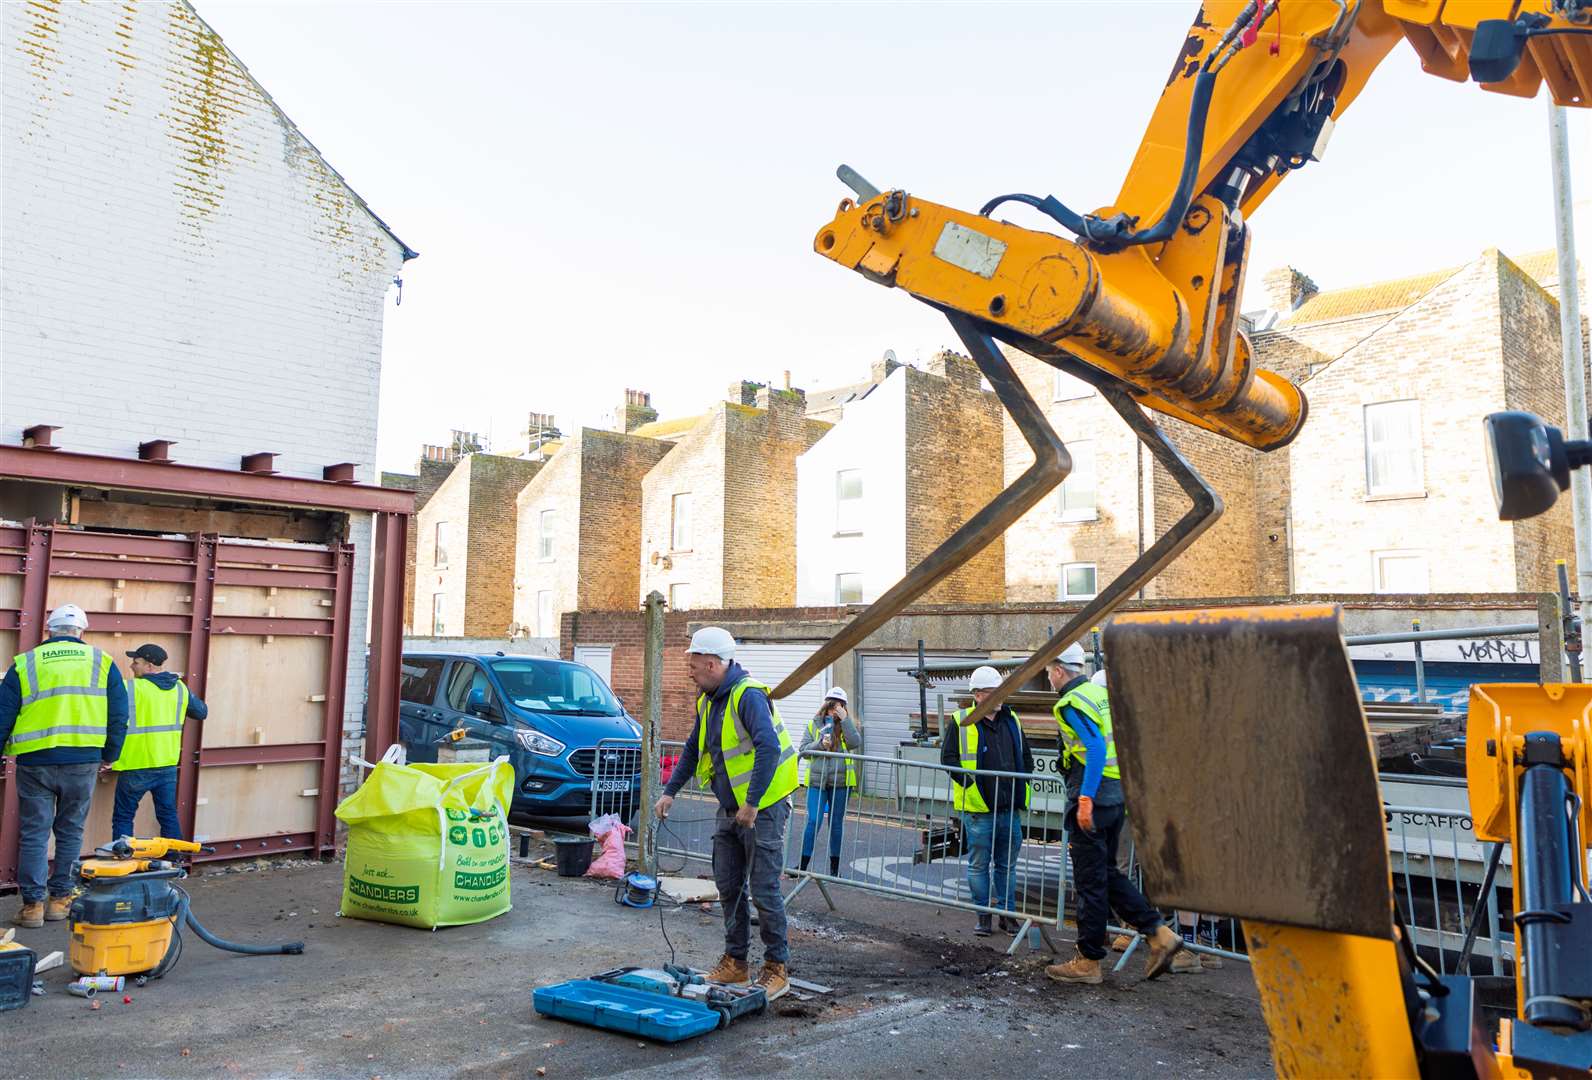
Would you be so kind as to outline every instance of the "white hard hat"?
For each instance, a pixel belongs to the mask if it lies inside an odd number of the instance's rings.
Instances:
[[[728,631],[720,627],[710,626],[698,630],[693,635],[688,649],[689,653],[718,656],[727,662],[734,658],[736,646],[734,638]]]
[[[825,700],[831,700],[838,701],[844,704],[849,703],[849,699],[846,691],[842,688],[838,687],[833,687],[825,694]]]
[[[1082,646],[1078,642],[1074,642],[1061,651],[1055,662],[1070,667],[1083,667],[1087,656]]]
[[[976,668],[971,674],[969,681],[969,690],[994,689],[1002,683],[1002,677],[996,669],[987,665]]]
[[[63,604],[51,611],[47,618],[46,623],[47,628],[69,628],[79,630],[86,630],[88,626],[88,620],[82,608],[74,604]]]
[[[1104,668],[1095,672],[1091,677],[1091,682],[1102,687],[1107,686],[1107,677],[1105,669]]]

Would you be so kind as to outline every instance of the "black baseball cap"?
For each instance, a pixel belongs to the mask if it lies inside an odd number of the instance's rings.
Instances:
[[[167,660],[168,654],[164,649],[154,643],[146,643],[134,650],[128,651],[126,655],[132,658],[141,659],[156,666],[163,666]]]

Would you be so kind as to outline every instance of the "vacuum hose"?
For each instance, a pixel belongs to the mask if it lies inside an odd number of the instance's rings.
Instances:
[[[302,954],[304,950],[304,942],[293,942],[270,945],[254,945],[232,942],[215,935],[202,925],[188,907],[186,897],[183,902],[186,924],[205,942],[219,949],[247,955],[293,955]]]

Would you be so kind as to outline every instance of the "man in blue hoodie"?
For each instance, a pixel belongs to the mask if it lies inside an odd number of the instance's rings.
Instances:
[[[161,836],[170,839],[184,839],[177,813],[177,786],[185,718],[205,720],[208,707],[173,673],[162,670],[168,655],[160,645],[147,643],[128,653],[134,678],[130,700],[128,732],[119,758],[110,768],[119,773],[112,819],[112,837],[132,836],[138,806],[147,791],[152,797]]]
[[[0,743],[4,754],[15,755],[19,816],[19,885],[23,904],[14,922],[29,929],[67,918],[74,890],[74,864],[81,850],[83,830],[100,767],[117,761],[126,732],[128,709],[125,685],[110,655],[81,641],[89,621],[80,606],[68,604],[56,608],[46,619],[47,640],[17,657],[0,684]],[[53,828],[56,859],[51,873],[47,845]]]
[[[756,982],[772,1001],[788,991],[786,917],[780,886],[790,808],[788,798],[798,785],[797,753],[765,685],[757,682],[734,660],[735,642],[727,630],[708,626],[694,633],[687,656],[690,677],[699,690],[696,722],[654,812],[659,819],[667,819],[675,796],[693,775],[719,802],[713,845],[713,868],[725,922],[726,951],[708,977],[711,981],[737,985],[749,981],[750,915],[747,898],[757,907],[765,961]]]

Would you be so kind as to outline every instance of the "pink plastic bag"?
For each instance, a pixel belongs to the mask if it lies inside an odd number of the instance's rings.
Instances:
[[[626,856],[624,840],[631,830],[612,813],[593,820],[589,826],[590,833],[602,843],[602,853],[590,863],[585,875],[596,878],[619,879],[624,877],[626,872]]]

